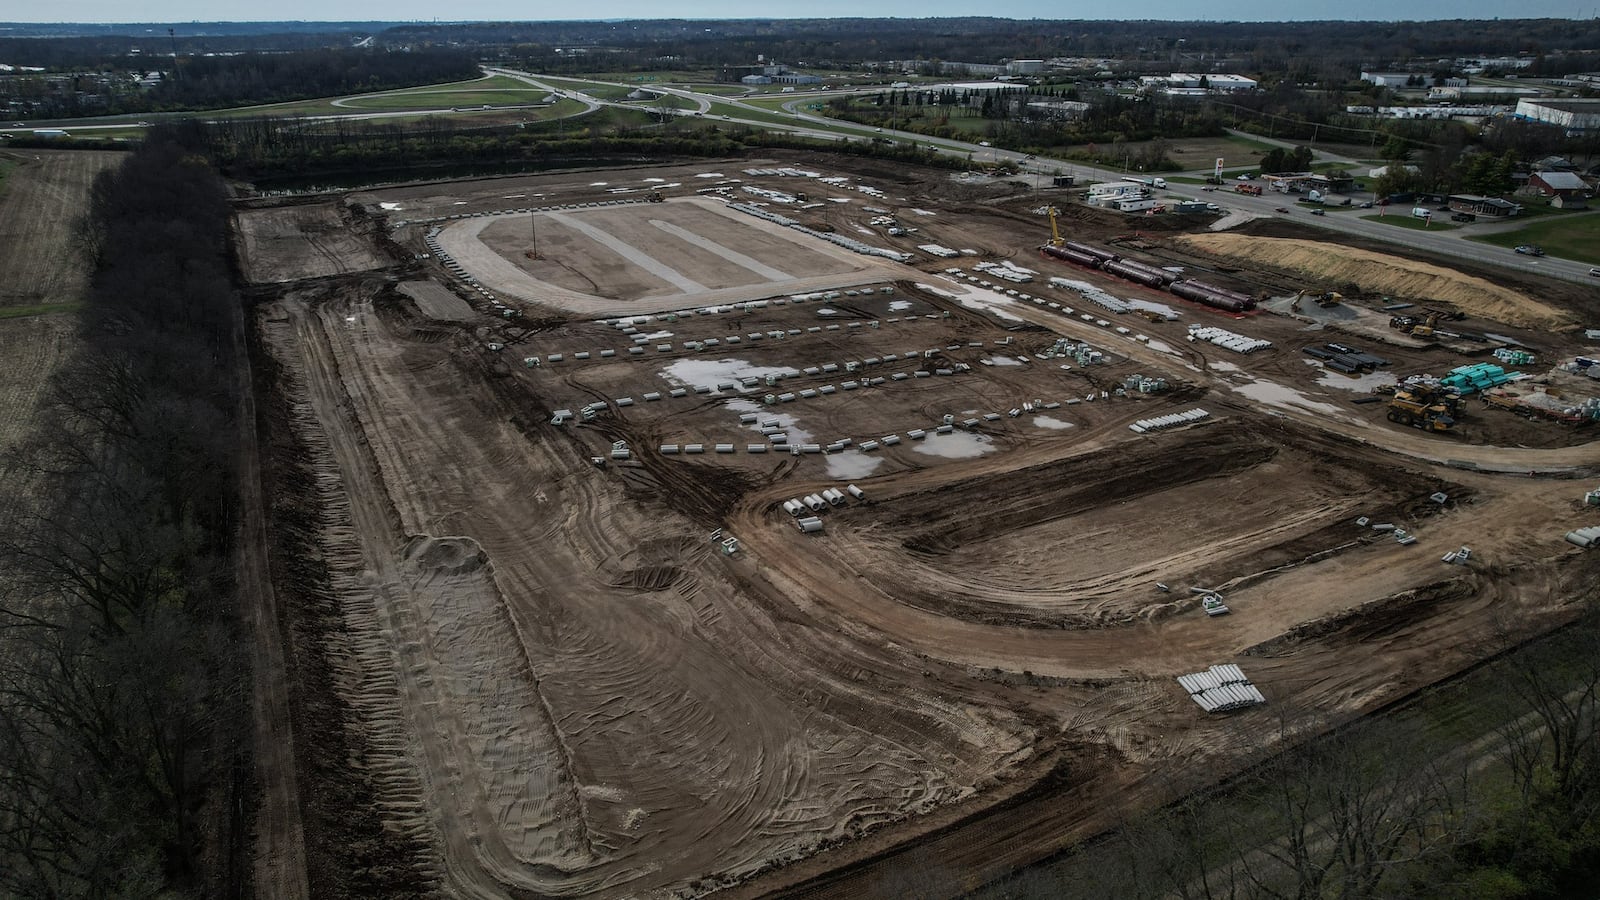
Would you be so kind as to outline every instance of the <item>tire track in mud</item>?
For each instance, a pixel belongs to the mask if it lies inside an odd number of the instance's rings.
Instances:
[[[295,310],[296,329],[279,342],[306,356],[322,385],[307,406],[337,438],[344,492],[354,499],[347,537],[362,542],[361,581],[345,573],[340,591],[367,592],[389,646],[362,655],[362,665],[396,670],[403,722],[388,711],[375,716],[402,724],[416,748],[408,761],[421,767],[426,824],[438,848],[440,877],[461,892],[632,895],[651,885],[681,887],[708,874],[721,884],[815,850],[846,835],[958,799],[1016,743],[975,738],[974,729],[1019,730],[1013,715],[967,708],[957,699],[907,698],[898,666],[863,657],[854,665],[859,681],[830,675],[825,664],[842,649],[822,632],[748,608],[706,543],[662,538],[659,516],[639,514],[611,479],[583,462],[584,449],[567,434],[530,440],[496,417],[525,415],[528,403],[489,400],[456,382],[473,367],[423,365],[420,359],[461,352],[438,344],[420,344],[422,357],[396,343],[368,308],[332,304]],[[517,797],[492,788],[492,775],[471,771],[487,753],[527,756],[516,724],[485,732],[495,707],[527,702],[536,696],[570,764],[576,805],[539,807],[549,787]],[[461,603],[494,609],[506,624],[482,623],[519,643],[499,650],[482,629],[470,631],[471,656],[449,657],[446,630],[463,630]],[[563,859],[547,846],[516,853],[518,827],[579,829],[591,854]],[[519,658],[528,668],[520,687],[472,688],[489,700],[452,691],[453,670],[470,671],[475,686]],[[416,562],[449,541],[445,572]],[[462,570],[469,539],[478,541],[486,561]],[[365,709],[394,703],[376,691],[361,696]],[[430,732],[453,727],[467,736],[435,741]],[[468,408],[487,423],[462,433]],[[649,575],[672,566],[698,574]],[[641,592],[631,572],[641,572],[651,590]]]
[[[403,572],[404,559],[394,549],[411,535],[425,534],[420,490],[402,491],[398,507],[385,483],[425,485],[431,479],[400,462],[419,448],[402,449],[396,433],[362,418],[373,411],[372,396],[385,393],[350,345],[378,340],[377,328],[365,309],[324,307],[308,316],[301,342],[325,354],[319,382],[341,392],[322,403],[323,419],[343,418],[350,432],[341,468],[360,482],[350,495],[365,498],[356,532],[366,539],[361,580],[343,587],[375,597],[371,613],[382,631],[372,636],[365,666],[394,691],[404,712],[384,710],[384,723],[399,727],[407,716],[407,739],[395,745],[398,766],[407,765],[406,754],[422,755],[433,814],[473,823],[465,835],[452,821],[430,823],[445,839],[443,864],[449,880],[473,893],[492,895],[528,876],[560,882],[589,861],[590,843],[580,801],[565,773],[569,768],[523,645],[512,639],[495,651],[491,646],[515,631],[493,584],[442,591],[424,572]],[[497,828],[479,801],[485,792],[506,790],[485,782],[517,781],[527,786],[551,779],[545,791],[528,791],[556,809],[525,812],[517,847],[546,846],[547,861],[530,865],[506,842],[518,833]],[[509,727],[523,738],[521,758],[490,765],[479,755],[490,748],[492,729]],[[423,447],[444,455],[448,448],[415,434]],[[373,691],[363,699],[375,704],[397,702]],[[435,618],[439,601],[456,610]],[[494,676],[475,660],[493,659]],[[461,709],[477,710],[477,719],[468,719]],[[488,684],[489,702],[479,695]]]

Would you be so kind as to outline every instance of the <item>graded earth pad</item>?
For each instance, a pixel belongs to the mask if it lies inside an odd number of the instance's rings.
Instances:
[[[976,257],[884,264],[687,198],[565,211],[603,236],[551,219],[561,259],[530,260],[519,247],[527,217],[457,219],[506,244],[465,270],[481,282],[502,263],[561,300],[552,306],[484,295],[436,260],[284,284],[254,307],[273,461],[266,487],[306,545],[277,561],[301,688],[331,711],[298,734],[340,752],[306,767],[311,896],[331,871],[414,863],[419,892],[485,896],[895,896],[902,847],[961,874],[936,886],[952,895],[1165,801],[1175,767],[1224,777],[1274,744],[1283,715],[1342,722],[1460,670],[1512,640],[1560,624],[1588,589],[1562,532],[1586,521],[1573,480],[1529,479],[1530,470],[1589,475],[1588,447],[1525,450],[1426,434],[1364,415],[1301,358],[1305,323],[1265,314],[1240,321],[1091,273],[1036,260],[1036,222],[976,212],[909,188],[891,201],[925,219],[923,240],[977,244]],[[424,188],[430,210],[485,207],[564,190],[552,203],[583,204],[604,182],[649,184],[644,171],[531,178]],[[1270,704],[1229,716],[1207,716],[1172,679],[1225,661],[1241,664]],[[1178,322],[1115,314],[1046,279],[1060,272],[1118,297],[1165,298]],[[1212,324],[1275,343],[1247,356],[1189,337],[1189,324]],[[1033,282],[992,283],[976,264],[1007,259],[1040,270]],[[846,190],[797,175],[763,183],[825,199]],[[392,240],[418,255],[433,223],[396,226]],[[1192,588],[1223,590],[1232,615],[1207,618]],[[1129,425],[1198,408],[1199,424],[1134,431]],[[804,533],[784,503],[807,496],[823,530]],[[876,216],[854,198],[835,218],[845,234]],[[706,290],[685,292],[630,251],[644,255]],[[1471,544],[1474,565],[1444,566],[1441,552]],[[1419,538],[1410,546],[1372,524],[1396,524]],[[1427,366],[1446,352],[1416,347],[1406,358]],[[585,319],[562,311],[571,296],[596,312]],[[797,288],[807,277],[839,279],[831,289]],[[315,810],[328,797],[354,797],[345,808]]]
[[[384,266],[385,260],[368,241],[356,233],[342,215],[338,204],[328,202],[256,209],[241,209],[236,212],[236,231],[240,260],[248,280],[254,283],[288,282],[298,279],[364,271]]]
[[[1576,324],[1571,316],[1520,292],[1434,264],[1318,241],[1233,234],[1194,234],[1174,237],[1174,242],[1243,264],[1252,262],[1304,274],[1328,285],[1356,284],[1367,291],[1427,301],[1446,301],[1472,316],[1528,328],[1564,328]]]
[[[891,270],[885,261],[863,256],[726,207],[721,201],[682,197],[662,203],[633,203],[595,208],[538,209],[530,213],[502,213],[447,223],[438,234],[439,244],[483,285],[501,294],[585,314],[666,309],[691,304],[737,302],[785,292],[847,286]]]

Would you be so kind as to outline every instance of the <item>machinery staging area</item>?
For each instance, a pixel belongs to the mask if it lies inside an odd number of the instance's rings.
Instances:
[[[246,202],[236,214],[242,268],[255,289],[256,374],[277,534],[275,577],[295,658],[324,660],[304,689],[326,700],[296,712],[296,741],[338,727],[349,753],[315,777],[355,783],[395,848],[444,894],[480,896],[860,896],[917,847],[980,882],[1090,836],[1159,801],[1176,768],[1226,775],[1270,749],[1285,715],[1306,733],[1360,715],[1570,619],[1594,591],[1597,558],[1562,535],[1597,523],[1594,425],[1517,416],[1471,398],[1434,432],[1399,423],[1383,390],[1514,347],[1538,353],[1537,372],[1595,353],[1583,330],[1468,319],[1426,334],[1387,327],[1392,300],[1339,282],[1339,305],[1302,303],[1310,278],[1221,258],[1112,213],[1074,208],[1060,230],[1158,268],[1182,269],[1261,301],[1255,311],[1224,311],[1039,252],[1052,233],[1034,191],[835,157],[563,173],[367,190],[314,203]],[[1247,676],[1266,704],[1198,706],[1177,678],[1215,666]],[[1583,287],[1533,283],[1542,311],[1580,321]],[[1562,400],[1577,409],[1592,378],[1566,372]],[[1283,223],[1257,223],[1264,238],[1313,242]],[[1440,553],[1471,545],[1465,564],[1442,564]]]

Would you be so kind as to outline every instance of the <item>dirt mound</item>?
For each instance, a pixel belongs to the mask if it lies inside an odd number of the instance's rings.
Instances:
[[[401,553],[418,571],[427,571],[442,575],[463,575],[478,571],[487,562],[487,558],[475,540],[465,537],[434,538],[427,536],[418,536],[410,540]]]
[[[1567,313],[1537,301],[1517,291],[1440,266],[1376,252],[1310,240],[1258,237],[1240,234],[1196,234],[1174,238],[1187,247],[1211,254],[1301,273],[1331,285],[1357,284],[1368,291],[1430,301],[1446,301],[1470,315],[1517,326],[1542,329],[1576,324]]]

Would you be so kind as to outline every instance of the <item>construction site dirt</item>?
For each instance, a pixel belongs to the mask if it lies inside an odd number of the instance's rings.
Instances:
[[[1387,421],[1378,388],[1414,373],[1442,374],[1512,343],[1537,351],[1540,371],[1592,350],[1579,330],[1539,331],[1470,318],[1456,327],[1498,336],[1471,356],[1410,336],[1347,332],[1288,301],[1309,282],[1204,256],[1174,225],[1075,206],[1065,193],[816,156],[555,174],[374,190],[284,208],[258,201],[236,212],[250,286],[273,579],[285,665],[302,822],[271,821],[305,840],[301,894],[353,897],[363,876],[420,896],[899,896],[908,871],[936,859],[952,897],[1168,799],[1174,770],[1225,776],[1281,745],[1285,710],[1305,715],[1292,737],[1366,713],[1571,618],[1592,590],[1591,562],[1562,536],[1600,516],[1581,502],[1600,465],[1592,427],[1529,420],[1473,403],[1451,431],[1433,434]],[[1052,203],[1075,239],[1261,295],[1267,310],[1241,318],[1040,255]],[[1223,715],[1204,712],[1173,679],[1230,661],[1242,666],[1268,704]],[[1302,349],[1352,343],[1387,363],[1345,376]],[[1578,287],[1519,286],[1578,320]],[[1271,345],[1241,354],[1190,328],[1205,325]],[[1388,299],[1339,284],[1346,306],[1377,313]],[[1198,590],[1220,592],[1232,613],[1208,617]],[[1439,561],[1463,544],[1474,550],[1467,566]],[[1340,245],[1271,224],[1273,236]]]

